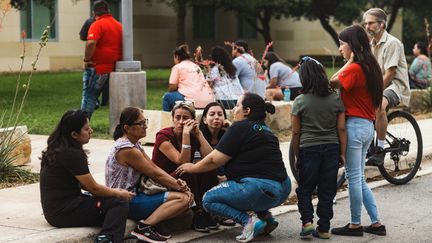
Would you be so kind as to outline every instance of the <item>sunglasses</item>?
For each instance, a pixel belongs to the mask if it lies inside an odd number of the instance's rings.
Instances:
[[[175,106],[185,105],[194,107],[194,103],[193,101],[181,100],[177,100],[179,101],[175,101]]]
[[[313,58],[308,56],[305,56],[301,58],[299,62],[299,65],[301,65],[306,62],[309,61],[313,61],[317,64],[321,66],[323,65],[320,63],[320,62]]]

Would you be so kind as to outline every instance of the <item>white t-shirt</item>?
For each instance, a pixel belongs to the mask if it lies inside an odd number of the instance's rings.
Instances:
[[[281,62],[274,62],[270,67],[270,79],[277,78],[277,85],[278,85],[282,87],[284,86],[288,86],[289,88],[293,88],[302,87],[300,80],[299,75],[296,71],[294,71],[287,65]]]
[[[216,64],[210,71],[208,75],[208,81],[213,82],[213,85],[217,101],[218,100],[237,100],[244,92],[239,80],[237,76],[234,78],[230,78],[226,72],[224,71],[222,65]]]

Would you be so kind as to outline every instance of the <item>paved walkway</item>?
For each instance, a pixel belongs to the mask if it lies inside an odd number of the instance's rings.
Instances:
[[[43,217],[40,204],[39,187],[39,183],[30,185],[0,190],[0,242],[85,242],[92,238],[97,229],[93,228],[78,228],[58,229],[51,226],[47,223]],[[89,144],[84,147],[90,151],[89,157],[90,169],[96,180],[100,183],[104,183],[104,167],[105,161],[114,142],[110,140],[91,139]],[[37,135],[30,135],[32,142],[32,162],[29,166],[35,171],[39,171],[40,167],[40,163],[39,159],[41,152],[46,146],[47,136]],[[424,154],[432,154],[432,119],[418,121],[423,135],[424,149]],[[200,232],[186,231],[174,235],[174,237],[168,242],[183,242],[203,236]],[[289,143],[282,143],[281,148],[288,173],[291,174],[288,161],[288,153]],[[273,209],[278,214],[285,213],[291,210],[296,210],[296,206],[284,206]],[[146,145],[145,150],[150,156],[152,151],[152,147]],[[129,230],[133,227],[133,222],[129,220],[128,225]],[[378,187],[380,184],[386,182],[378,182]],[[230,236],[230,240],[234,239]]]

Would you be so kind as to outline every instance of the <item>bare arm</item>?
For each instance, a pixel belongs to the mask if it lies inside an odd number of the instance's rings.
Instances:
[[[295,115],[291,115],[292,134],[291,145],[293,146],[293,150],[296,157],[298,157],[299,151],[300,136],[301,122],[300,117]]]
[[[213,150],[210,154],[205,157],[200,161],[194,164],[190,163],[187,163],[180,166],[176,169],[176,173],[180,175],[187,173],[193,174],[198,173],[207,172],[218,168],[226,164],[231,158],[231,157],[217,150]]]
[[[337,128],[339,141],[340,147],[340,157],[341,161],[340,162],[340,166],[344,166],[346,154],[347,138],[345,122],[345,113],[343,112],[339,114],[337,118]]]
[[[277,77],[275,77],[271,79],[268,86],[267,85],[267,89],[272,88],[276,88],[277,82]]]
[[[94,40],[87,40],[85,50],[84,60],[88,60],[90,61],[93,56],[94,52],[96,48],[97,42]]]
[[[169,92],[178,90],[178,84],[169,84],[168,89]]]
[[[199,141],[200,145],[200,153],[202,157],[204,157],[211,153],[213,150],[213,149],[205,138],[202,132],[197,125],[194,131],[195,131],[195,135]]]
[[[392,82],[396,74],[396,67],[390,67],[389,69],[385,70],[385,72],[383,76],[383,87],[384,89],[388,87]]]
[[[117,161],[122,164],[125,164],[133,168],[139,172],[151,178],[164,186],[173,190],[182,191],[181,187],[178,183],[177,180],[172,177],[159,167],[152,162],[149,157],[136,148],[125,148],[116,153],[116,157]]]
[[[130,201],[135,194],[122,189],[114,188],[110,188],[100,184],[95,181],[93,177],[90,173],[82,175],[76,176],[75,177],[83,188],[92,194],[96,196],[105,197],[116,197],[126,201]]]

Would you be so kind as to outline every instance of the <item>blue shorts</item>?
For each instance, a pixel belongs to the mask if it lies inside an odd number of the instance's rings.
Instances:
[[[130,201],[129,206],[129,211],[128,218],[132,219],[137,220],[145,219],[150,215],[161,205],[167,201],[168,195],[169,192],[163,192],[151,195],[147,195],[141,192],[140,192]]]

